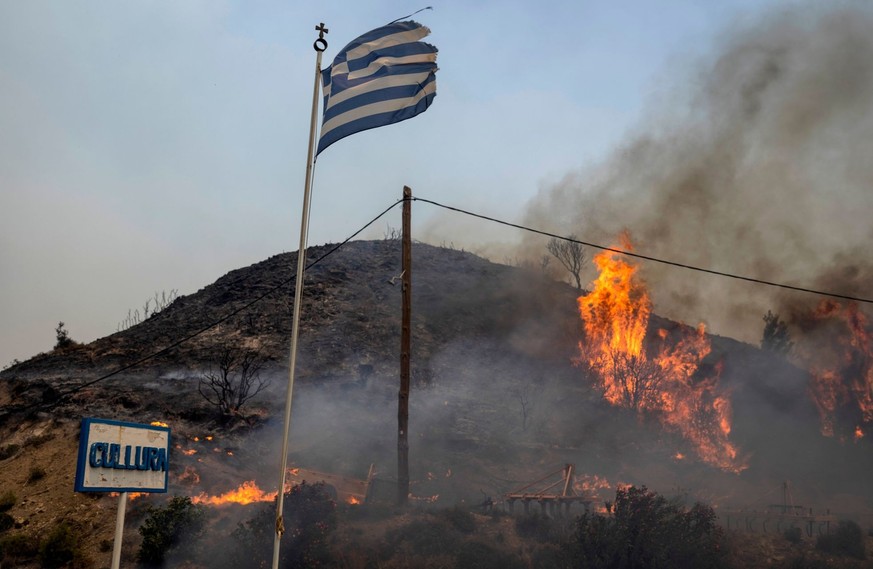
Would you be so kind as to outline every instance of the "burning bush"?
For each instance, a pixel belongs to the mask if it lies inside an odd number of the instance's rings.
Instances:
[[[673,567],[692,567],[699,569],[727,567],[728,563],[725,554],[723,531],[716,524],[716,516],[712,508],[697,503],[688,511],[642,486],[617,489],[611,516],[585,514],[578,519],[575,535],[568,548],[574,565],[596,569],[605,568],[634,567],[639,569]]]
[[[710,352],[710,343],[702,325],[696,330],[682,326],[672,330],[660,329],[656,338],[647,338],[652,303],[646,285],[637,275],[638,268],[626,256],[607,250],[594,258],[600,276],[592,283],[591,292],[577,299],[580,316],[584,322],[585,340],[579,343],[580,354],[575,363],[586,369],[610,404],[659,417],[666,427],[679,433],[692,444],[702,461],[726,471],[739,472],[747,468],[737,448],[730,440],[732,408],[728,395],[719,386],[720,367],[703,365]],[[621,248],[631,252],[633,248],[626,234],[622,240]]]

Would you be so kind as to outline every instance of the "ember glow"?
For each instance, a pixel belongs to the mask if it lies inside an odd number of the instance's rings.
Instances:
[[[269,502],[274,500],[277,496],[277,492],[265,492],[260,489],[253,480],[244,482],[236,489],[217,496],[208,496],[205,492],[192,498],[192,502],[196,504],[218,505],[219,506],[233,503],[238,504],[250,504],[256,502]]]
[[[844,440],[851,436],[858,440],[864,436],[862,425],[873,423],[873,331],[866,316],[855,303],[841,303],[831,300],[822,300],[816,308],[800,320],[800,326],[803,332],[796,356],[812,375],[809,392],[819,411],[822,435],[836,436]]]
[[[141,492],[128,492],[128,501],[132,501],[147,495],[149,493]],[[110,492],[109,495],[111,497],[119,497],[121,493],[117,492]]]
[[[682,327],[672,331],[660,329],[655,340],[647,342],[646,335],[652,304],[647,288],[637,274],[637,267],[623,255],[605,250],[593,259],[600,273],[591,286],[591,292],[577,300],[585,331],[585,341],[579,344],[580,356],[575,363],[589,367],[608,403],[659,416],[665,426],[679,433],[693,445],[699,458],[706,463],[727,471],[740,472],[746,468],[729,436],[731,429],[731,404],[725,393],[719,389],[719,367],[702,374],[701,363],[710,351],[710,344],[702,324],[696,331]],[[627,251],[633,251],[629,238],[624,234],[620,248]]]

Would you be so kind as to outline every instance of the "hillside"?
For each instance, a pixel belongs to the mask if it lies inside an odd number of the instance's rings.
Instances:
[[[873,463],[869,440],[847,442],[821,436],[816,409],[808,397],[806,372],[752,346],[721,337],[706,336],[712,347],[699,369],[719,371],[718,395],[729,397],[732,408],[729,442],[737,448],[736,469],[714,466],[684,431],[653,416],[607,404],[578,360],[582,329],[574,288],[529,270],[492,263],[466,252],[416,243],[413,249],[413,390],[410,400],[410,464],[414,501],[443,506],[474,504],[522,486],[567,463],[575,463],[581,481],[601,480],[597,500],[609,499],[618,484],[645,484],[666,494],[704,500],[725,508],[762,508],[779,501],[782,481],[791,479],[798,505],[850,514],[859,519],[873,512],[873,490],[868,479]],[[114,500],[72,493],[78,423],[84,416],[170,424],[178,450],[172,454],[171,493],[220,495],[251,479],[266,490],[276,485],[296,254],[283,254],[232,272],[136,326],[87,344],[39,355],[0,374],[3,447],[17,446],[0,461],[0,479],[20,496],[11,513],[23,531],[44,533],[59,516],[84,520],[94,557],[100,558],[99,542],[112,534]],[[400,273],[400,241],[356,241],[325,257],[306,273],[290,458],[292,465],[363,479],[372,463],[379,477],[390,481],[396,467],[396,410],[400,331],[400,288],[387,282]],[[223,421],[197,391],[198,379],[217,364],[227,346],[256,351],[267,363],[261,375],[272,382],[234,421]],[[682,325],[653,315],[648,324],[651,338],[694,333]],[[109,379],[92,381],[165,348],[163,353]],[[326,255],[331,245],[311,248],[309,262]],[[42,480],[28,480],[37,466],[45,470]],[[208,325],[238,311],[235,315],[211,329]],[[699,370],[695,382],[709,381]]]

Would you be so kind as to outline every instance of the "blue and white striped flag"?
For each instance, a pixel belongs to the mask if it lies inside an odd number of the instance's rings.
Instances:
[[[437,48],[420,40],[430,33],[429,29],[413,21],[392,23],[369,32],[357,38],[342,49],[329,68],[322,71],[324,97],[322,126],[317,154],[338,140],[355,133],[409,119],[425,111],[431,104],[436,94]]]

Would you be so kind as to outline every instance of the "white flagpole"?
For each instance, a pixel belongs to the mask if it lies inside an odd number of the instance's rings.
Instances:
[[[316,137],[318,99],[320,90],[322,53],[328,45],[323,35],[328,31],[321,22],[315,29],[319,32],[319,38],[314,42],[313,46],[317,53],[312,105],[310,130],[303,204],[294,298],[289,366],[289,376],[286,397],[280,479],[277,498],[276,527],[273,552],[272,569],[278,569],[281,536],[284,531],[283,511],[292,402],[299,328],[299,322],[302,296],[304,269],[306,258],[306,242],[308,233],[311,187],[314,165],[314,149]]]

